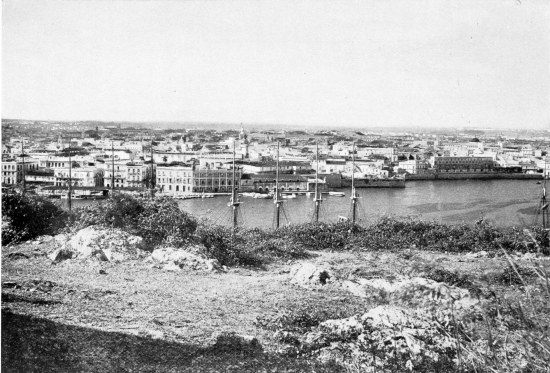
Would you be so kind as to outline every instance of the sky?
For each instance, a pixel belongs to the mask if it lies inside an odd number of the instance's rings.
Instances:
[[[43,120],[68,120],[213,122],[374,127],[499,128],[550,128],[550,0],[300,0],[254,1],[232,0],[184,1],[102,1],[2,0],[2,117]]]

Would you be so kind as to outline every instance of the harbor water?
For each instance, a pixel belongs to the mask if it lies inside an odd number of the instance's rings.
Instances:
[[[472,223],[481,218],[485,219],[496,226],[528,226],[536,223],[536,211],[541,194],[541,185],[534,180],[443,180],[439,181],[408,181],[405,188],[373,188],[357,189],[360,198],[358,211],[361,224],[368,224],[383,216],[410,217],[425,220],[434,220],[449,224]],[[181,209],[197,217],[206,219],[218,224],[230,225],[232,213],[228,204],[229,196],[220,196],[213,198],[205,198],[177,200]],[[240,197],[240,212],[244,226],[249,227],[271,228],[275,207],[272,199],[256,199],[249,197]],[[312,221],[314,203],[313,196],[299,195],[295,198],[284,200],[284,210],[290,224],[297,224]],[[338,189],[345,193],[345,197],[323,195],[323,199],[320,220],[326,222],[336,222],[340,216],[350,217],[350,189]],[[75,201],[74,207],[92,203],[101,203],[97,201]]]

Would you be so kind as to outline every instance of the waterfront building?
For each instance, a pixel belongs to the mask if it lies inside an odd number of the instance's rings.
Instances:
[[[127,174],[125,180],[126,180],[125,187],[136,188],[144,187],[144,182],[147,176],[147,166],[142,163],[128,162],[126,165]]]
[[[358,172],[365,175],[384,177],[388,175],[388,171],[383,169],[386,167],[386,162],[383,160],[375,160],[359,159],[355,159],[355,170],[352,170],[356,173]],[[349,160],[347,162],[346,173],[351,174],[353,165],[353,161]]]
[[[13,185],[17,184],[20,179],[16,161],[12,160],[13,161],[3,161],[2,164],[2,184],[5,185]]]
[[[492,157],[465,157],[443,156],[433,158],[433,167],[437,173],[486,173],[494,171],[495,163]]]
[[[319,173],[339,173],[346,172],[347,165],[346,167],[347,162],[345,158],[328,158],[324,159],[320,159],[316,160],[314,159],[311,163],[311,169],[317,170],[318,168]]]
[[[412,160],[403,161],[399,162],[398,169],[410,174],[416,174],[420,175],[428,173],[428,170],[429,166],[427,162],[423,160],[416,159],[412,159]]]
[[[242,166],[243,173],[248,174],[255,174],[272,173],[276,172],[277,165],[277,161],[259,161],[255,162],[249,161],[251,162],[239,162],[239,166]],[[282,173],[298,173],[311,170],[311,165],[307,162],[301,162],[279,161],[279,171]]]
[[[268,193],[275,191],[276,182],[276,173],[264,173],[262,174],[244,174],[240,182],[240,191],[245,192]],[[291,174],[281,174],[279,176],[279,188],[283,191],[308,191],[308,177],[303,175]]]
[[[51,186],[55,185],[56,178],[54,172],[54,170],[50,169],[38,169],[34,170],[31,170],[25,173],[25,180],[28,185]]]
[[[200,193],[205,192],[231,192],[233,183],[232,184],[233,173],[233,169],[217,168],[219,169],[203,168],[198,168],[193,171],[193,180],[192,178],[193,187],[192,191]],[[240,181],[242,174],[242,170],[238,169],[235,172],[235,187],[239,189]]]
[[[14,159],[7,159],[2,161],[2,184],[9,185],[14,185],[22,182],[23,178],[23,170],[25,170],[25,173],[33,170],[37,170],[39,166],[38,160],[29,157],[25,157],[25,161],[20,157]]]
[[[53,169],[54,173],[54,186],[67,186],[70,180],[72,186],[92,187],[96,186],[96,176],[99,172],[96,167],[72,167],[70,171],[70,178],[69,175],[69,167],[64,168],[57,168]]]
[[[114,187],[119,188],[126,187],[127,180],[128,170],[127,162],[114,162],[114,165],[111,160],[106,160],[102,167],[104,167],[104,175],[103,173],[104,186],[110,189],[113,184],[113,178],[114,180]]]
[[[164,193],[170,195],[179,195],[192,193],[194,185],[193,181],[194,179],[194,174],[193,167],[180,163],[174,163],[170,164],[158,164],[156,168],[156,186]]]

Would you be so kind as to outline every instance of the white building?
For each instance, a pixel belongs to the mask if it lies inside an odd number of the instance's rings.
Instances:
[[[414,159],[415,160],[410,160],[399,162],[399,164],[398,168],[410,174],[423,174],[427,173],[429,166],[425,161]]]
[[[193,192],[193,167],[182,165],[165,165],[159,164],[156,168],[156,186],[162,190],[165,194],[172,195],[179,195],[188,194]]]

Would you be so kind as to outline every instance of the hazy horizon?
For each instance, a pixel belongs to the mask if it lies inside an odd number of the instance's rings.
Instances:
[[[150,123],[219,123],[252,126],[282,126],[352,128],[441,128],[550,129],[550,3],[543,0],[490,0],[348,1],[325,0],[317,1],[102,1],[4,0],[3,7],[2,117],[26,120],[87,121]]]

